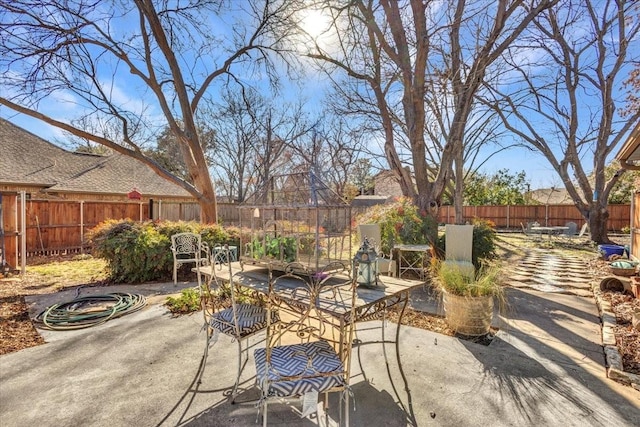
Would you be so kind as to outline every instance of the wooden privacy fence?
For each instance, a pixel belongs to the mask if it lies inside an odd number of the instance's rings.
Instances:
[[[198,203],[158,201],[142,202],[27,200],[25,204],[25,214],[26,256],[80,253],[86,249],[86,233],[102,221],[109,219],[130,219],[141,222],[150,219],[197,221],[201,218]],[[519,229],[521,223],[536,221],[543,225],[554,226],[574,222],[580,227],[585,222],[574,205],[528,205],[526,206],[468,206],[463,208],[464,220],[469,222],[476,218],[492,220],[498,229]],[[3,194],[2,201],[2,250],[0,256],[11,265],[16,266],[18,259],[19,230],[22,228],[19,196],[15,194]],[[630,226],[630,205],[610,205],[608,227],[611,232]],[[237,225],[240,221],[241,211],[235,203],[218,203],[218,211],[220,222],[225,225]],[[442,223],[453,223],[456,215],[452,206],[444,206],[440,208],[438,220]],[[243,215],[250,215],[242,220],[242,224],[249,224],[251,211],[244,210]],[[352,216],[362,212],[362,208],[352,208]]]
[[[82,253],[87,249],[86,233],[101,222],[110,219],[131,219],[135,221],[143,221],[151,219],[200,221],[200,209],[197,203],[184,203],[161,201],[145,202],[133,201],[127,202],[97,201],[43,200],[30,199],[24,202],[24,228],[26,257]],[[0,223],[0,265],[8,264],[15,267],[19,264],[19,257],[21,241],[20,234],[22,227],[22,203],[18,194],[2,194],[2,205]],[[237,223],[239,218],[237,206],[230,204],[219,204],[220,211],[227,223]]]
[[[463,214],[464,222],[479,218],[493,221],[498,229],[512,229],[521,227],[521,223],[525,225],[529,222],[537,222],[544,226],[562,226],[569,222],[575,222],[579,229],[585,222],[578,209],[573,205],[510,205],[505,206],[463,206]],[[629,204],[623,205],[608,205],[609,215],[607,230],[612,231],[617,231],[630,226],[631,213]],[[438,222],[443,223],[452,223],[455,219],[454,206],[442,206],[439,211]]]
[[[86,238],[86,233],[101,222],[108,219],[131,219],[135,221],[141,221],[149,218],[149,204],[140,202],[113,202],[28,200],[26,204],[25,224],[26,228],[27,256],[46,255],[55,255],[67,253],[80,253],[87,247]]]

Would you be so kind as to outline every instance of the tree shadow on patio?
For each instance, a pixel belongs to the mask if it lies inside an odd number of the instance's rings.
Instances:
[[[483,395],[488,404],[510,405],[504,411],[517,411],[526,423],[545,424],[545,420],[574,419],[590,420],[593,425],[633,425],[638,419],[637,406],[616,391],[617,383],[603,381],[605,367],[602,347],[599,342],[590,341],[588,337],[592,336],[599,341],[599,332],[590,328],[599,326],[599,319],[587,309],[592,300],[567,295],[542,293],[509,288],[508,295],[511,307],[518,307],[500,320],[504,325],[489,347],[485,347],[462,341],[463,346],[483,365],[484,376],[473,391]],[[611,419],[611,411],[598,411],[604,405],[615,409],[616,419]],[[595,375],[594,370],[602,369],[602,378]]]

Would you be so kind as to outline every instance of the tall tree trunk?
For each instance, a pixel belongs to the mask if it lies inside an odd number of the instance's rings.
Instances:
[[[598,243],[612,243],[608,236],[607,228],[608,220],[610,214],[605,204],[603,204],[599,202],[592,202],[588,215],[588,221],[592,241]]]

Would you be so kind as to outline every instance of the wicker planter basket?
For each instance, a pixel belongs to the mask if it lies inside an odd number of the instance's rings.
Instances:
[[[445,318],[450,328],[455,332],[463,335],[472,336],[480,336],[488,334],[493,316],[493,296],[469,297],[464,297],[443,292],[443,305],[445,313]]]
[[[621,276],[625,276],[627,277],[632,276],[636,274],[636,269],[634,268],[622,268],[610,267],[611,271],[613,275]]]
[[[621,260],[612,262],[609,266],[611,270],[612,274],[619,276],[627,276],[625,277],[635,276],[638,263],[634,261]]]

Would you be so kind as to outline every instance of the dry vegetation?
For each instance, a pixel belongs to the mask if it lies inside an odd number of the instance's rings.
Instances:
[[[44,341],[31,322],[24,296],[54,293],[65,289],[88,285],[95,286],[103,284],[106,277],[104,261],[98,259],[78,257],[74,259],[70,258],[49,258],[31,259],[24,278],[17,276],[0,277],[0,355],[43,344]]]
[[[89,285],[94,286],[103,285],[106,277],[103,261],[91,258],[79,259],[50,259],[31,260],[24,278],[16,277],[5,277],[0,279],[0,355],[45,343],[32,324],[28,314],[28,309],[23,296],[52,293],[65,289]],[[619,293],[607,291],[603,295],[611,302],[618,321],[618,325],[615,332],[617,341],[626,371],[640,375],[640,333],[631,326],[631,314],[633,309],[640,309],[640,300]],[[403,318],[403,323],[447,335],[454,335],[442,318],[407,309]],[[514,262],[523,255],[523,250],[530,243],[523,240],[520,235],[500,235],[499,250],[501,257]],[[609,275],[605,261],[593,263],[594,275]],[[581,250],[593,258],[593,250],[586,246],[569,248],[554,248],[574,253]],[[397,319],[397,312],[389,313],[390,320]]]

